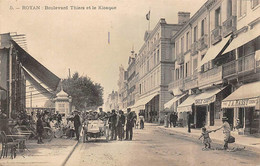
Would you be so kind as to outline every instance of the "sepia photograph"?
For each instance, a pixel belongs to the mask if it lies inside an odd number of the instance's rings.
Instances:
[[[260,0],[0,0],[0,166],[169,166],[260,166]]]

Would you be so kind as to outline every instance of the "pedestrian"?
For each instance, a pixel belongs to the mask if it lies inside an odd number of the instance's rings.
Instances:
[[[74,137],[74,132],[75,130],[74,125],[71,119],[70,118],[67,125],[69,129],[69,137],[70,139]]]
[[[170,115],[170,127],[174,127],[174,114],[173,111]]]
[[[79,142],[80,131],[79,131],[81,124],[80,118],[77,109],[75,112],[74,110],[75,115],[73,119],[74,123],[75,132],[76,136],[76,140],[78,140]]]
[[[123,137],[123,133],[125,122],[125,116],[123,115],[123,111],[121,110],[119,110],[119,113],[117,117],[117,123],[116,124],[118,136],[120,141],[122,141]]]
[[[132,140],[133,136],[134,118],[135,119],[136,117],[137,116],[132,113],[134,112],[131,112],[131,108],[128,108],[127,111],[127,116],[126,131],[126,136],[125,140]]]
[[[164,127],[168,128],[169,124],[169,118],[168,113],[166,113],[164,119]]]
[[[190,134],[191,130],[191,124],[192,116],[190,112],[188,112],[187,117],[188,133],[189,132]]]
[[[175,112],[173,118],[173,125],[175,128],[177,123],[178,117],[177,112]]]
[[[223,134],[225,135],[224,138],[224,148],[225,150],[228,149],[228,142],[231,135],[230,136],[231,128],[228,122],[228,118],[227,117],[223,117],[222,120],[223,123],[221,127],[217,128],[215,131],[219,130],[223,128]]]
[[[202,133],[200,137],[199,138],[199,139],[203,138],[203,144],[205,145],[205,149],[208,149],[209,148],[210,150],[211,146],[211,142],[212,142],[209,136],[210,135],[208,134],[212,132],[216,130],[209,131],[204,127],[202,127]]]
[[[117,116],[114,109],[113,109],[111,114],[109,118],[110,129],[111,131],[111,136],[110,140],[116,140],[117,134],[116,128]]]
[[[38,142],[36,143],[41,144],[43,143],[42,138],[44,130],[43,122],[42,119],[42,115],[40,114],[39,113],[36,127],[37,134],[38,140]]]
[[[139,115],[140,125],[140,129],[144,129],[144,117],[142,113]]]

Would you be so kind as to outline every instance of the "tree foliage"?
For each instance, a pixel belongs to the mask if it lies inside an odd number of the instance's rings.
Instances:
[[[91,107],[97,107],[102,105],[103,103],[103,88],[100,84],[96,83],[93,82],[89,77],[85,76],[79,76],[79,72],[77,72],[73,74],[72,78],[68,78],[63,80],[62,83],[63,88],[65,92],[69,94],[72,98],[72,105],[78,110],[85,110]]]

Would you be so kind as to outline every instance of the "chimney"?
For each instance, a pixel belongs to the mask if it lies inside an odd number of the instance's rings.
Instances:
[[[188,21],[190,18],[190,12],[178,12],[178,24],[185,24],[187,21],[188,23]]]

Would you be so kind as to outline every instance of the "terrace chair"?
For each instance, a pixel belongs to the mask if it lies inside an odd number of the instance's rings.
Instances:
[[[12,136],[8,135],[6,135],[4,131],[1,131],[1,132],[0,136],[1,134],[2,145],[2,149],[0,158],[5,157],[7,157],[8,153],[9,149],[10,150],[11,156],[12,159],[16,157],[16,150],[19,144],[19,142],[15,141]]]

